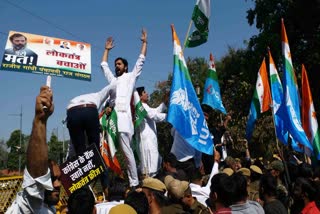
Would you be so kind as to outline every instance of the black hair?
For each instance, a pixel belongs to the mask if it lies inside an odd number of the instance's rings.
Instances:
[[[311,165],[307,163],[301,163],[299,166],[299,176],[301,177],[308,178],[312,178],[313,176],[313,170]]]
[[[202,175],[199,169],[197,167],[195,170],[194,168],[192,175],[190,176],[191,180],[191,181],[195,181],[200,180],[202,179]]]
[[[262,175],[260,181],[260,189],[261,191],[263,187],[263,192],[260,193],[267,194],[269,196],[276,196],[277,194],[277,182],[276,178],[269,173],[266,174]]]
[[[121,60],[122,62],[125,66],[126,67],[127,67],[126,71],[124,72],[128,72],[128,62],[125,58],[119,57],[117,58],[116,58],[114,62],[116,63],[116,61]]]
[[[124,202],[126,204],[127,204],[133,208],[137,213],[138,214],[148,214],[149,212],[149,205],[148,200],[144,192],[141,192],[134,191],[130,192]]]
[[[230,195],[230,190],[233,190],[234,188],[234,184],[233,184],[231,179],[227,174],[223,173],[218,173],[212,177],[211,182],[210,190],[211,194],[216,193],[217,195],[217,201],[218,201],[224,205],[226,207],[230,207],[228,206],[232,205],[232,201]]]
[[[243,173],[237,172],[230,176],[231,179],[233,184],[235,185],[233,189],[231,189],[231,194],[229,195],[232,199],[232,204],[234,204],[237,202],[244,200],[248,197],[247,185],[247,181],[244,175],[241,174]]]
[[[175,168],[177,165],[177,159],[173,153],[170,153],[166,155],[163,157],[163,162],[167,162],[170,163],[171,166]]]
[[[149,190],[153,195],[157,204],[161,207],[165,206],[169,204],[168,198],[164,195],[164,192],[156,191],[158,190],[149,189]]]
[[[19,37],[24,37],[27,42],[27,36],[26,38],[23,34],[17,33],[15,33],[13,34],[9,37],[10,42],[11,41],[12,42],[14,38]]]
[[[83,187],[79,189],[78,189],[70,195],[69,199],[68,200],[68,214],[85,214],[92,213],[93,209],[94,209],[95,199],[92,192],[91,191],[88,187]]]
[[[300,186],[302,191],[310,201],[315,201],[316,199],[317,193],[317,189],[315,184],[310,180],[306,178],[300,177],[296,179],[295,186]]]
[[[119,177],[115,177],[111,183],[110,181],[110,185],[108,189],[108,195],[109,201],[119,201],[124,199],[125,197],[126,192],[127,188],[127,184],[126,184],[125,180]]]
[[[144,90],[145,92],[145,87],[141,86],[142,87],[137,87],[136,89],[140,97],[142,94]]]

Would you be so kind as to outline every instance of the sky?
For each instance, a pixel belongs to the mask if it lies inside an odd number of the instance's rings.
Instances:
[[[106,39],[111,35],[114,39],[115,47],[110,51],[109,62],[112,70],[114,70],[113,62],[116,57],[124,57],[129,61],[129,71],[135,63],[139,54],[141,45],[140,37],[143,26],[148,32],[148,47],[146,61],[136,86],[145,86],[147,91],[151,94],[157,82],[166,80],[173,67],[173,50],[172,37],[170,25],[173,24],[182,44],[184,42],[196,0],[163,0],[159,1],[141,0],[136,1],[130,0],[119,0],[115,1],[101,0],[68,0],[42,1],[32,0],[0,0],[0,57],[2,58],[9,31],[17,31],[89,43],[91,44],[91,82],[58,77],[52,77],[51,87],[53,91],[55,109],[53,115],[49,118],[47,126],[47,139],[54,131],[58,136],[60,140],[69,139],[68,129],[62,125],[62,121],[66,116],[66,106],[73,97],[83,94],[97,92],[105,86],[107,82],[100,68],[101,59]],[[258,33],[257,28],[248,25],[246,18],[246,11],[253,6],[252,1],[242,0],[211,0],[211,12],[208,42],[198,47],[185,49],[184,54],[185,58],[190,57],[203,57],[208,59],[211,52],[218,60],[227,53],[228,47],[239,48],[244,47],[244,41]],[[22,132],[28,136],[31,132],[32,121],[34,116],[35,98],[38,94],[40,87],[46,83],[46,75],[32,74],[0,70],[0,139],[8,140],[13,131],[20,128],[20,111],[22,105]]]

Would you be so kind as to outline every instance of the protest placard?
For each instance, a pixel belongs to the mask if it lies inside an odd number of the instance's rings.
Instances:
[[[22,72],[55,76],[91,81],[91,44],[80,42],[57,38],[15,31],[10,31],[8,37],[1,66],[2,70]]]
[[[106,169],[106,167],[100,154],[95,144],[91,144],[86,150],[85,152],[80,155],[77,155],[76,157],[69,160],[60,165],[61,173],[61,182],[67,194],[69,195],[76,190],[82,187],[87,185],[101,175]]]

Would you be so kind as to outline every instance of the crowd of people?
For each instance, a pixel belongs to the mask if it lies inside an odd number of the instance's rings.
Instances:
[[[308,214],[320,213],[320,170],[308,164],[297,159],[295,163],[285,161],[277,156],[268,164],[259,159],[253,161],[250,155],[248,144],[246,141],[244,157],[231,157],[226,150],[226,142],[232,141],[230,134],[227,130],[231,116],[227,115],[224,121],[214,126],[209,125],[215,147],[212,155],[203,154],[195,149],[172,127],[171,132],[173,139],[171,150],[161,157],[158,148],[156,122],[165,121],[167,116],[165,112],[168,102],[167,94],[163,99],[164,102],[154,109],[148,105],[148,94],[143,87],[137,87],[137,91],[143,106],[147,113],[139,128],[135,130],[132,121],[132,112],[131,97],[136,88],[135,83],[142,70],[147,50],[147,32],[142,30],[141,39],[142,43],[139,57],[132,71],[128,73],[128,63],[126,59],[120,58],[115,59],[115,77],[110,69],[108,62],[109,52],[114,46],[112,37],[107,39],[101,65],[107,81],[107,86],[98,92],[78,96],[71,100],[67,107],[67,122],[74,154],[69,156],[80,154],[86,150],[86,144],[94,144],[99,148],[100,138],[99,110],[106,102],[111,110],[116,112],[119,144],[125,158],[127,173],[127,178],[122,178],[115,175],[102,174],[101,178],[108,177],[105,187],[107,191],[103,200],[99,202],[89,186],[85,186],[71,193],[69,197],[67,206],[62,209],[56,210],[61,186],[61,172],[57,163],[48,159],[48,147],[46,142],[47,120],[54,111],[53,92],[48,86],[42,86],[36,99],[35,112],[30,139],[27,150],[26,166],[23,180],[22,191],[18,193],[15,200],[5,213],[53,213],[86,214],[95,213],[99,214],[136,213],[140,214],[171,213],[187,213],[198,214],[213,213],[217,214],[238,213],[258,214],[262,213],[273,214],[299,213]],[[140,166],[136,163],[132,148],[133,134],[140,140]],[[210,113],[208,108],[203,105],[203,111],[207,121]]]

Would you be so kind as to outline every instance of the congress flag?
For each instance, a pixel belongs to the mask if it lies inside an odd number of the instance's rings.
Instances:
[[[271,101],[270,90],[269,86],[267,70],[265,60],[264,58],[263,61],[260,67],[256,84],[256,86],[250,108],[247,125],[246,128],[246,138],[248,141],[251,139],[254,127],[255,122],[261,113],[266,112],[270,107]]]
[[[294,140],[293,142],[299,142],[302,146],[299,146],[293,143],[292,146],[296,151],[301,151],[301,147],[303,146],[307,147],[312,151],[313,149],[302,127],[301,121],[300,110],[300,104],[298,88],[296,78],[293,67],[289,45],[287,36],[283,20],[282,21],[281,29],[282,45],[282,50],[284,66],[284,78],[283,82],[284,94],[283,99],[277,114],[284,122],[286,128]]]
[[[309,140],[309,141],[312,145],[314,150],[313,153],[315,157],[319,160],[320,160],[320,138],[318,124],[316,116],[315,107],[314,109],[313,101],[308,79],[307,73],[305,68],[303,64],[302,66],[302,85],[301,83],[302,91],[302,125],[305,132]],[[312,155],[310,154],[306,153],[310,156]],[[306,151],[309,152],[311,151]]]
[[[106,110],[103,110],[100,114],[99,116],[101,125],[103,130],[101,140],[101,154],[103,158],[106,165],[115,172],[121,176],[122,176],[122,172],[121,167],[118,161],[116,155],[117,149],[118,147],[119,149],[117,133],[118,135],[117,122],[117,116],[115,111],[113,110],[109,116],[106,115]]]
[[[144,108],[140,99],[140,97],[137,91],[136,90],[133,92],[133,96],[134,116],[133,114],[134,122],[134,127],[137,128],[141,123],[146,116],[147,115],[147,111]]]
[[[195,47],[200,45],[206,42],[208,38],[209,28],[210,7],[210,0],[197,0],[192,16],[192,20],[196,28],[193,32],[188,38],[185,44],[185,47]]]
[[[184,139],[193,147],[199,151],[203,152],[207,154],[212,154],[213,150],[213,144],[209,130],[202,110],[199,102],[194,88],[192,84],[188,69],[184,58],[180,42],[176,33],[173,25],[172,24],[173,52],[174,58],[173,73],[173,77],[170,94],[170,100],[167,119]]]
[[[211,53],[210,55],[208,77],[207,77],[204,88],[204,95],[202,103],[207,105],[214,109],[216,109],[220,111],[226,115],[226,111],[222,103],[219,84],[215,66],[214,61],[213,55]]]

